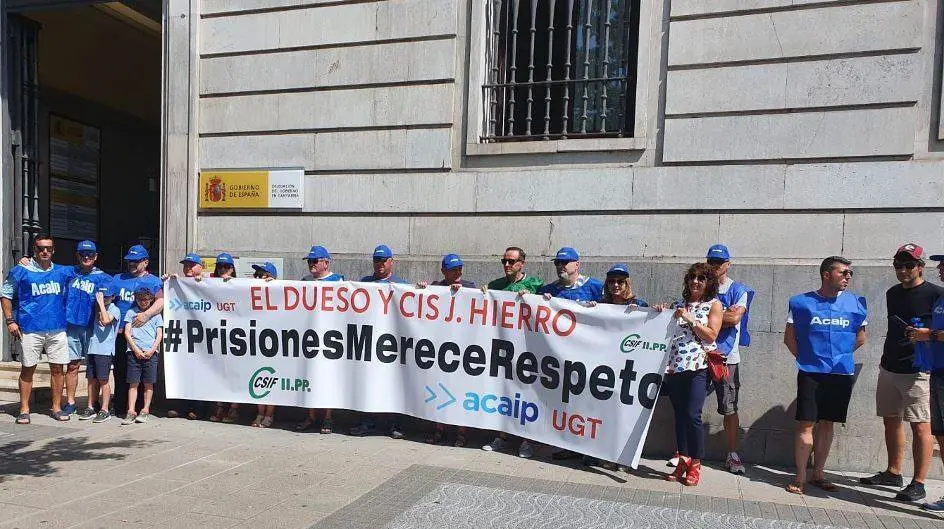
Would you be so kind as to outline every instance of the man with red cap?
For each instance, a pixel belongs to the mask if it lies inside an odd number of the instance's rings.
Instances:
[[[917,501],[926,498],[924,482],[930,467],[933,453],[933,440],[931,432],[930,385],[929,369],[916,354],[915,344],[905,335],[909,328],[927,328],[931,323],[932,308],[944,293],[944,289],[924,280],[924,249],[914,243],[907,243],[898,248],[893,257],[893,265],[899,284],[893,286],[886,293],[888,328],[880,365],[876,393],[876,414],[883,418],[888,462],[886,469],[872,476],[859,479],[862,484],[898,487],[903,485],[902,469],[905,449],[905,435],[904,422],[910,423],[913,434],[914,475],[912,481],[896,494],[896,500]]]

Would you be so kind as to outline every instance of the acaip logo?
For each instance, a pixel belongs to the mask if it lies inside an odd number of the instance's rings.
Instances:
[[[667,343],[644,340],[637,332],[624,337],[620,344],[620,351],[624,353],[631,353],[638,349],[644,350],[661,351],[667,351]]]
[[[276,372],[275,369],[269,366],[263,366],[254,372],[250,377],[248,386],[249,394],[253,399],[260,399],[268,396],[272,389],[278,381],[279,377],[274,376]]]

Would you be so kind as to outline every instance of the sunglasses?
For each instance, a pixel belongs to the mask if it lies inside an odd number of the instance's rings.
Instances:
[[[727,261],[723,259],[714,258],[710,258],[706,260],[706,263],[713,266],[719,266],[723,264]]]
[[[576,261],[570,260],[560,260],[556,259],[552,261],[554,265],[559,267],[561,266],[565,266],[570,263],[571,263]]]
[[[512,265],[520,261],[518,260],[520,259],[507,259],[503,258],[499,261],[503,264],[501,265],[507,266]]]
[[[381,263],[386,262],[386,261],[391,258],[378,257],[374,257],[373,260],[374,263]]]
[[[839,272],[840,275],[844,277],[850,277],[850,278],[854,276],[854,274],[852,270],[843,270]]]
[[[689,281],[707,282],[709,278],[705,275],[695,275],[693,276],[688,276],[686,279]]]
[[[49,252],[53,252],[55,248],[54,246],[41,246],[38,245],[34,246],[36,253]]]
[[[78,255],[82,258],[93,258],[96,256],[96,252],[93,252],[86,251],[82,252],[78,252]]]
[[[919,266],[919,263],[914,261],[903,262],[899,261],[893,261],[893,268],[897,270],[903,269],[912,270],[918,266]]]
[[[308,259],[307,261],[310,266],[313,265],[318,264],[322,262],[326,262],[328,260],[326,259],[322,259],[318,258],[320,259]]]

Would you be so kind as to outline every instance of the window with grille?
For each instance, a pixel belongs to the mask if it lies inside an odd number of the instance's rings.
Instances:
[[[633,131],[638,33],[638,0],[487,0],[486,82],[483,86],[484,141],[523,141],[597,137],[632,137]]]

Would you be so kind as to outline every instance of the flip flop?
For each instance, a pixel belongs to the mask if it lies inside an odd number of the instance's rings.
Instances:
[[[786,486],[785,490],[790,493],[800,495],[804,495],[804,491],[802,485],[798,483],[794,482]]]
[[[810,480],[807,482],[811,485],[827,492],[835,492],[839,490],[839,487],[833,483],[825,479],[820,479],[816,480]]]
[[[66,422],[71,419],[70,415],[65,413],[61,409],[60,411],[52,412],[50,415],[53,419],[59,422]]]
[[[31,423],[30,414],[28,413],[22,413],[17,416],[17,417],[15,421],[16,424],[27,425]]]

